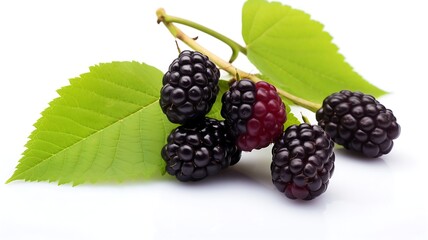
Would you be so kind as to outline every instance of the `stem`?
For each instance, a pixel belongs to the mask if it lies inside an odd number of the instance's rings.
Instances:
[[[175,38],[177,38],[186,44],[193,49],[204,54],[220,68],[229,73],[230,75],[235,76],[239,75],[241,78],[245,78],[249,79],[255,83],[262,81],[264,81],[256,76],[256,75],[245,72],[235,67],[230,63],[222,59],[202,46],[198,43],[192,38],[188,36],[184,33],[177,27],[171,22],[165,20],[165,16],[167,16],[164,9],[160,8],[156,12],[158,18],[157,22],[160,23],[162,22]],[[298,97],[291,94],[281,89],[277,88],[278,93],[294,103],[311,111],[316,112],[321,106],[320,104],[314,103]]]
[[[309,124],[310,124],[310,122],[308,118],[304,115],[302,114],[304,113],[300,112],[302,117],[303,122]]]
[[[158,24],[159,22],[159,17],[160,15],[162,19],[161,21],[165,23],[177,23],[185,25],[201,31],[214,37],[228,45],[231,49],[232,51],[232,55],[230,58],[229,62],[232,63],[237,57],[239,52],[241,52],[246,55],[247,51],[247,49],[238,43],[231,39],[223,35],[218,32],[204,26],[195,22],[185,19],[173,16],[167,15],[164,10],[165,9],[159,9],[157,10],[158,20]]]

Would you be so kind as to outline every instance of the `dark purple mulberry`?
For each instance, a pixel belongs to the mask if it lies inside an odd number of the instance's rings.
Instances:
[[[254,149],[260,149],[266,147],[280,136],[283,130],[283,125],[286,120],[286,112],[285,107],[274,86],[266,82],[257,82],[255,85],[251,80],[243,79],[233,83],[229,90],[222,96],[222,107],[221,114],[225,119],[226,123],[231,127],[233,135],[237,138],[236,143],[241,150],[246,151],[250,151]]]
[[[166,170],[169,174],[174,176],[181,181],[197,181],[216,174],[222,169],[235,164],[240,160],[241,152],[235,145],[228,128],[225,126],[223,121],[218,121],[214,119],[207,118],[191,124],[180,126],[173,130],[168,137],[167,143],[163,148],[161,152],[162,157],[166,162]]]
[[[187,50],[180,53],[178,58],[171,63],[168,70],[164,75],[163,80],[163,86],[160,93],[160,103],[162,110],[167,116],[169,120],[174,123],[183,124],[187,122],[204,118],[210,110],[216,99],[219,89],[218,83],[220,75],[219,69],[202,53]]]
[[[317,111],[316,116],[318,123],[332,138],[337,144],[342,145],[346,148],[363,154],[368,157],[377,157],[390,152],[393,146],[393,140],[397,138],[400,134],[400,126],[397,122],[395,117],[392,111],[386,108],[372,96],[358,92],[352,92],[347,90],[343,90],[332,94],[325,99],[321,108]]]
[[[273,183],[279,191],[284,193],[288,198],[295,199],[311,200],[326,191],[330,179],[334,170],[335,155],[333,151],[334,143],[325,131],[320,126],[304,123],[290,126],[286,130],[275,143],[272,150],[273,155],[271,167],[272,179]]]

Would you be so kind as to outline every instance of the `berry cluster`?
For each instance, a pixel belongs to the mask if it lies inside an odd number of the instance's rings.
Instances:
[[[221,98],[221,115],[226,120],[222,121],[206,117],[216,100],[219,89],[219,69],[202,53],[191,51],[183,51],[171,64],[163,79],[160,102],[161,108],[171,122],[181,124],[169,134],[166,145],[162,148],[161,155],[166,163],[166,172],[182,181],[197,181],[219,173],[223,169],[235,164],[240,160],[241,152],[264,148],[273,143],[271,168],[272,180],[277,189],[289,198],[308,200],[315,198],[325,192],[334,170],[335,155],[333,150],[335,143],[369,157],[378,157],[391,151],[394,141],[400,134],[400,128],[391,110],[387,109],[372,96],[358,92],[353,92],[345,90],[332,94],[325,99],[322,106],[316,113],[317,125],[306,123],[290,126],[284,131],[284,124],[287,120],[285,106],[273,85],[262,81],[254,82],[248,79],[235,80]]]
[[[170,122],[182,124],[172,131],[168,137],[167,143],[163,148],[161,154],[166,163],[166,171],[181,181],[197,181],[216,174],[222,169],[235,164],[240,160],[241,152],[266,147],[279,137],[283,130],[283,125],[286,120],[286,114],[285,107],[273,86],[265,82],[254,83],[247,79],[243,79],[232,84],[231,88],[222,96],[222,116],[227,120],[221,121],[205,117],[212,107],[219,91],[219,69],[210,61],[208,57],[198,52],[185,50],[177,58],[173,60],[163,78],[163,86],[161,90],[160,106]]]
[[[181,181],[197,181],[218,173],[223,169],[235,164],[240,160],[241,152],[235,145],[229,129],[224,122],[205,117],[216,100],[219,89],[218,83],[220,75],[219,69],[204,55],[198,52],[186,50],[180,53],[178,58],[173,60],[163,78],[163,86],[160,92],[161,96],[160,101],[161,108],[171,122],[183,124],[170,132],[167,143],[163,148],[161,154],[166,163],[166,171]]]

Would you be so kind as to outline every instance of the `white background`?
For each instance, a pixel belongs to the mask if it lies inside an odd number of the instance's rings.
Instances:
[[[391,153],[376,160],[366,160],[337,148],[336,169],[326,193],[311,202],[293,201],[281,195],[272,185],[269,170],[271,149],[245,154],[239,164],[227,170],[217,177],[195,184],[182,184],[170,178],[136,183],[84,185],[74,187],[52,183],[27,183],[20,181],[3,184],[12,174],[35,121],[40,117],[40,113],[56,95],[56,89],[68,84],[68,79],[88,71],[89,66],[102,62],[136,60],[153,65],[164,71],[177,54],[174,40],[164,26],[156,24],[155,10],[163,6],[168,13],[190,19],[213,28],[242,43],[241,30],[241,7],[244,1],[87,1],[17,1],[0,1],[0,240],[32,239],[283,239],[428,239],[427,172],[426,90],[423,84],[427,81],[427,36],[428,10],[423,1],[315,1],[281,0],[287,4],[305,11],[324,24],[351,65],[369,81],[392,93],[380,99],[382,103],[393,110],[402,128],[402,133]],[[227,46],[194,30],[184,28],[190,36],[199,36],[198,42],[227,59],[230,53]],[[241,54],[235,66],[250,72],[257,72]],[[304,112],[315,123],[313,113]]]

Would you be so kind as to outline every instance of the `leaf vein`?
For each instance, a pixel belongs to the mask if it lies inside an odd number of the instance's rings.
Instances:
[[[38,132],[42,132],[51,133],[60,134],[61,136],[61,134],[70,136],[75,137],[81,139],[85,138],[72,133],[60,131],[54,130],[52,130],[38,129]]]
[[[86,169],[84,170],[82,174],[80,174],[80,177],[82,177],[88,173],[92,168],[96,159],[97,159],[99,152],[102,140],[104,135],[101,132],[100,136],[100,140],[99,138],[97,146],[96,148],[95,155],[91,158],[90,163]],[[78,162],[77,160],[74,166],[74,170],[77,166],[77,162]]]
[[[61,146],[55,143],[39,138],[34,138],[33,137],[32,142],[35,141],[40,141],[51,145],[57,147],[61,149],[64,147],[62,146]],[[30,142],[29,143],[30,145]]]
[[[121,133],[123,125],[123,122],[121,121],[118,122],[119,126],[119,127],[117,139],[115,145],[113,157],[112,156],[111,160],[106,168],[104,172],[104,174],[106,174],[108,170],[112,168],[114,162],[117,156],[117,152],[118,146],[120,142],[121,137]]]
[[[299,67],[309,72],[311,72],[315,75],[317,75],[328,79],[336,83],[343,83],[334,77],[313,69],[301,64],[283,56],[278,55],[278,53],[272,52],[271,54],[276,56],[278,57],[282,57],[281,59],[286,61]],[[276,66],[281,70],[291,76],[298,81],[305,83],[307,83],[310,87],[316,91],[317,91],[321,90],[316,88],[309,82],[307,82],[298,77],[294,74],[293,74],[289,71],[288,71],[280,65],[279,66],[278,62],[268,58],[262,58],[264,59],[271,64]],[[253,53],[257,52],[253,50]]]
[[[129,104],[131,104],[135,106],[138,106],[138,104],[128,101],[122,99],[116,98],[106,95],[100,93],[90,89],[73,86],[76,88],[80,89],[80,90],[89,92],[93,94],[101,97],[107,99],[124,103]]]
[[[272,25],[267,28],[262,32],[254,39],[252,41],[250,44],[250,45],[256,41],[260,38],[267,34],[269,32],[284,20],[289,16],[289,11],[287,11],[286,14],[282,15],[280,19],[278,20]],[[262,11],[257,11],[257,14],[260,14],[258,13]]]
[[[56,105],[56,106],[60,106],[62,107],[74,109],[81,110],[94,114],[99,115],[103,117],[106,117],[112,120],[116,120],[117,118],[113,116],[106,114],[102,112],[96,111],[93,109],[87,108],[80,106],[73,106],[61,104]]]
[[[150,96],[154,98],[158,98],[158,96],[156,96],[145,91],[139,89],[135,89],[127,86],[125,85],[120,84],[114,81],[109,81],[103,78],[97,78],[97,79],[114,85],[122,88],[136,92],[136,93],[145,95]]]
[[[93,131],[95,131],[98,129],[95,129],[75,120],[72,118],[67,117],[54,113],[44,113],[43,116],[49,116],[62,119],[68,120],[73,122],[77,124],[78,125]]]

